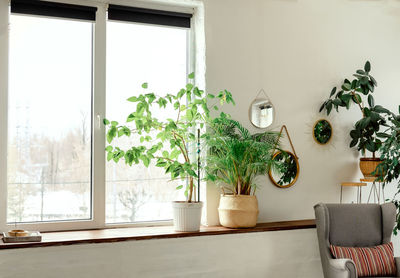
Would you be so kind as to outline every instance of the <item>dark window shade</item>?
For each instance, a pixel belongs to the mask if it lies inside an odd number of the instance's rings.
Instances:
[[[113,20],[134,22],[161,25],[171,26],[178,27],[190,28],[190,25],[192,14],[166,11],[149,9],[131,7],[115,5],[109,5],[108,12],[108,19]]]
[[[36,15],[64,18],[84,20],[95,21],[97,8],[95,7],[76,5],[60,3],[43,1],[35,0],[11,0],[11,12],[14,13]]]

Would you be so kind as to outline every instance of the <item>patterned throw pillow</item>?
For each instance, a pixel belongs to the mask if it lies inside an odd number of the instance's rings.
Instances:
[[[394,258],[393,244],[390,241],[390,243],[372,247],[342,247],[331,245],[330,248],[333,255],[336,259],[347,258],[353,260],[357,269],[357,273],[359,277],[377,276],[396,276],[396,266]]]

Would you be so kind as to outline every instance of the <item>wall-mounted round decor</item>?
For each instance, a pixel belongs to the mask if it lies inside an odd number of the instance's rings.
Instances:
[[[319,119],[314,124],[312,132],[314,140],[319,144],[322,145],[328,144],[331,140],[333,135],[333,129],[331,123],[325,119]]]
[[[270,179],[275,186],[282,188],[286,188],[290,187],[295,184],[298,178],[300,169],[297,157],[292,153],[288,151],[283,152],[279,151],[273,155],[273,160],[280,164],[280,169],[276,170],[270,169],[269,174]]]

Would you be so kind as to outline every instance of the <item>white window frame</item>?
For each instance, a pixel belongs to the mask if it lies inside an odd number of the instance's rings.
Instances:
[[[71,220],[47,222],[18,223],[17,228],[28,230],[49,231],[81,230],[106,228],[165,225],[171,225],[171,221],[160,221],[110,224],[106,223],[106,184],[105,127],[102,122],[106,111],[106,48],[107,12],[108,4],[115,4],[145,8],[168,10],[193,13],[192,24],[195,20],[198,3],[194,0],[193,5],[189,5],[183,1],[184,6],[161,6],[152,1],[146,5],[129,1],[114,3],[114,1],[107,3],[88,0],[84,1],[70,0],[52,0],[56,2],[85,5],[97,7],[96,19],[93,25],[93,90],[92,131],[92,211],[92,220]],[[0,135],[0,231],[6,231],[13,229],[15,225],[7,222],[7,157],[8,109],[8,83],[9,43],[9,25],[10,5],[9,0],[0,0]],[[187,55],[188,59],[187,68],[187,73],[195,71],[195,40],[196,35],[193,23],[187,37]]]

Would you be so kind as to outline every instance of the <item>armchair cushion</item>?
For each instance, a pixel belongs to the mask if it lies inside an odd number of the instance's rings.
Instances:
[[[357,271],[358,277],[385,276],[396,276],[397,274],[396,263],[394,258],[394,254],[392,242],[376,246],[372,247],[342,247],[331,245],[330,247],[333,257],[340,259],[346,258],[354,261]]]

